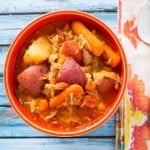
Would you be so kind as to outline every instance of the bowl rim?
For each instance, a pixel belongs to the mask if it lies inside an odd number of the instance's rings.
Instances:
[[[109,26],[105,24],[102,20],[94,16],[89,13],[77,10],[71,9],[63,9],[61,10],[57,10],[46,13],[37,17],[28,23],[18,34],[14,39],[8,50],[8,52],[5,60],[4,71],[4,86],[7,97],[12,107],[20,118],[21,118],[29,125],[34,128],[43,133],[46,133],[51,136],[64,137],[73,137],[85,134],[90,132],[102,126],[107,121],[112,117],[119,107],[125,93],[125,92],[127,85],[128,73],[128,69],[127,60],[122,46],[119,40],[115,34],[109,27]],[[122,72],[124,80],[122,82],[123,85],[121,86],[119,94],[116,99],[115,102],[110,110],[108,110],[106,114],[101,119],[90,126],[81,130],[74,131],[68,132],[64,131],[64,132],[49,130],[51,129],[46,129],[36,124],[27,118],[17,106],[15,102],[16,99],[17,101],[17,98],[12,92],[11,86],[9,84],[11,79],[9,79],[9,73],[10,71],[9,66],[12,66],[10,60],[12,60],[11,56],[13,53],[13,51],[18,43],[22,39],[25,34],[28,34],[28,38],[32,33],[28,33],[29,31],[39,23],[53,16],[55,17],[58,15],[66,15],[66,14],[78,16],[79,17],[83,17],[88,20],[89,18],[93,23],[93,21],[99,25],[104,26],[102,27],[106,29],[106,32],[112,36],[115,43],[120,50],[120,54],[123,61],[122,66]],[[39,25],[34,31],[32,30],[32,32],[34,32],[43,26],[41,24],[39,28]],[[47,23],[43,24],[46,25],[46,24]]]

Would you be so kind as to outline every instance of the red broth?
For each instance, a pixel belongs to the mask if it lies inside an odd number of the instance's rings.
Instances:
[[[111,65],[112,58],[107,55],[107,48],[120,58],[118,52],[113,51],[108,42],[103,36],[91,27],[86,27],[89,33],[77,32],[72,30],[72,22],[64,21],[62,22],[58,22],[54,24],[49,24],[38,31],[31,37],[28,40],[24,45],[16,63],[15,76],[17,88],[16,93],[22,106],[26,108],[30,112],[35,115],[37,120],[45,122],[54,128],[62,130],[71,130],[85,125],[103,115],[106,110],[108,109],[119,90],[121,84],[120,81],[120,75],[118,71],[119,62],[115,67]],[[93,48],[91,44],[91,40],[87,39],[90,33],[91,38],[96,38],[104,50],[104,52],[98,56],[93,53]]]

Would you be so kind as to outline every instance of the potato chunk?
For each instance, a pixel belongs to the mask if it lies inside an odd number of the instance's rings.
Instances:
[[[42,80],[42,76],[48,72],[48,69],[46,65],[41,64],[39,65],[34,65],[27,68],[17,76],[17,79],[19,83],[22,87],[23,88],[25,93],[29,94],[30,96],[35,97],[39,96],[39,95],[42,91],[43,85],[44,87],[45,82],[46,81]]]
[[[72,57],[68,57],[62,66],[57,77],[56,76],[56,81],[59,82],[65,82],[69,84],[77,84],[83,87],[85,86],[86,80],[87,80],[85,75],[83,71],[81,70],[80,66]]]
[[[43,62],[47,59],[48,59],[48,58],[52,51],[51,45],[49,41],[46,36],[42,36],[38,38],[34,41],[33,42],[26,51],[24,55],[23,59],[26,65],[27,64],[31,65],[38,64],[39,64]]]

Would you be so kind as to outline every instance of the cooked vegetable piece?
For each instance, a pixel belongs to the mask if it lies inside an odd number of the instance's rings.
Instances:
[[[87,81],[85,87],[85,88],[87,91],[91,91],[95,89],[96,89],[96,83],[95,82],[91,80],[92,81]]]
[[[54,85],[58,88],[55,89],[58,89],[63,90],[69,86],[68,83],[64,82],[60,82],[58,83],[57,83]]]
[[[104,61],[103,63],[104,60],[99,57],[93,57],[92,63],[91,68],[92,66],[92,71],[95,72],[99,72],[101,69],[102,71],[102,69],[104,65]]]
[[[109,71],[103,70],[99,72],[93,72],[93,77],[95,84],[96,82],[96,87],[98,91],[101,95],[104,100],[105,101],[109,101],[113,99],[113,98],[116,94],[119,88],[120,82],[120,80],[118,74],[112,71]]]
[[[117,83],[116,82],[114,79],[108,77],[104,77],[104,78],[100,80],[97,84],[97,89],[98,91],[101,95],[104,101],[108,102],[113,99],[116,94],[118,90],[115,88]]]
[[[63,41],[61,42],[65,41],[65,37],[61,29],[57,28],[56,31],[59,37],[60,41]]]
[[[84,92],[83,88],[79,85],[78,84],[74,84],[72,85],[71,85],[59,94],[52,98],[50,100],[49,106],[51,107],[55,107],[59,106],[69,98],[71,93],[73,94],[73,96],[80,98],[84,93]]]
[[[84,24],[79,21],[73,21],[72,24],[72,29],[75,34],[79,35],[81,34],[85,37],[91,48],[91,53],[92,53],[96,56],[100,56],[103,52],[103,42],[98,39]]]
[[[82,55],[81,50],[80,50],[78,45],[77,42],[76,42],[73,40],[67,40],[69,41],[65,41],[63,44],[63,48],[62,52],[67,56],[73,57],[80,65],[82,59]]]
[[[63,90],[69,86],[69,84],[64,82],[60,82],[58,83],[49,83],[45,84],[44,89],[44,94],[48,96],[46,97],[54,97],[55,95],[55,93],[59,92],[57,91],[62,91]]]
[[[35,66],[31,66],[27,68],[17,76],[17,79],[19,83],[22,87],[26,93],[34,97],[38,96],[42,91],[41,90],[44,85],[45,81],[44,81],[41,79],[43,75],[47,73],[48,71],[47,67],[44,65],[33,65]]]
[[[97,110],[104,111],[105,111],[107,107],[103,101],[99,104],[98,104],[97,108],[99,109]]]
[[[104,77],[104,78],[100,80],[97,84],[98,93],[99,92],[103,94],[109,94],[109,92],[113,91],[115,88],[116,81],[108,77]]]
[[[86,82],[86,77],[82,70],[81,70],[80,66],[73,58],[69,57],[68,57],[62,66],[58,75],[56,78],[56,81],[59,82],[66,82],[70,84],[78,84],[82,86],[83,88]]]
[[[108,77],[115,80],[115,81],[120,83],[120,80],[118,74],[112,71],[102,70],[98,72],[93,72],[92,76],[93,74],[93,78],[95,82],[95,83],[100,82],[98,81],[104,78],[104,77]]]
[[[96,107],[96,103],[97,104],[95,99],[91,96],[89,95],[85,95],[84,97],[82,106],[86,106],[92,108]]]
[[[81,68],[84,73],[91,73],[92,69],[90,65],[88,66],[82,66]]]
[[[39,37],[34,41],[33,42],[26,51],[23,58],[25,64],[27,64],[31,65],[43,63],[47,58],[48,60],[49,55],[52,53],[52,48],[50,43],[46,36],[41,36]]]
[[[47,99],[41,98],[38,100],[36,101],[38,101],[36,105],[36,111],[41,112],[46,111],[48,108],[49,107]]]
[[[83,50],[83,64],[87,66],[87,65],[91,65],[93,60],[93,56],[86,50]]]
[[[72,21],[72,29],[75,34],[80,35],[78,34],[83,34],[83,37],[84,35],[91,48],[91,52],[96,56],[101,56],[104,52],[104,56],[107,61],[107,65],[108,64],[113,67],[116,67],[120,62],[120,55],[116,53],[116,52],[112,50],[112,48],[103,42],[94,35],[84,24],[78,21],[74,21],[73,23]]]
[[[106,63],[111,66],[114,67],[118,66],[118,65],[120,62],[120,55],[113,51],[111,47],[105,44],[104,45],[104,58],[108,61]]]
[[[59,64],[63,64],[65,62],[66,58],[66,56],[65,55],[60,53],[58,56],[58,62]]]

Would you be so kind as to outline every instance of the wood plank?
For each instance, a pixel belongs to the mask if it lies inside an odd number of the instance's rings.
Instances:
[[[0,45],[9,45],[19,32],[21,29],[25,27],[27,23],[28,23],[37,17],[41,15],[39,14],[31,14],[29,15],[14,15],[10,16],[4,15],[0,15],[1,24],[0,25]],[[115,12],[108,13],[104,12],[100,13],[96,12],[97,13],[90,13],[90,14],[99,18],[105,22],[114,32],[116,32],[117,24],[117,13]]]
[[[93,150],[102,150],[100,149],[109,150],[114,150],[115,148],[115,139],[99,139],[83,138],[85,139],[77,138],[43,138],[45,139],[41,138],[36,139],[32,138],[31,139],[27,138],[28,139],[24,138],[18,139],[19,138],[11,139],[13,138],[9,138],[5,139],[0,139],[0,143],[1,147],[2,150],[25,150],[29,149],[36,150],[50,150],[48,149],[55,150]]]
[[[4,67],[6,55],[8,51],[8,46],[3,47],[1,46],[0,45],[0,96],[1,94],[1,87],[2,89],[1,83],[3,80],[1,78],[3,75],[3,68],[4,70],[3,66]]]
[[[0,25],[0,30],[5,30],[20,29],[26,25],[28,23],[34,19],[38,17],[43,14],[26,14],[18,15],[20,14],[16,14],[14,15],[0,15],[1,24]],[[111,25],[111,23],[115,24],[117,20],[116,21],[117,17],[117,13],[115,12],[91,12],[88,14],[90,14],[97,17]]]
[[[117,0],[106,0],[108,1],[100,0],[93,0],[95,1],[87,0],[74,1],[72,0],[38,0],[38,3],[37,0],[22,0],[24,1],[16,0],[8,0],[6,1],[0,1],[0,7],[1,5],[0,13],[28,13],[46,12],[52,11],[58,9],[75,9],[87,11],[103,11],[104,9],[111,10],[116,10],[117,2]]]
[[[0,110],[0,137],[44,137],[48,136],[28,126],[22,119],[18,117],[14,111],[9,107],[2,107],[1,105]],[[101,127],[94,131],[88,134],[83,136],[84,137],[98,137],[98,136],[102,137],[115,136],[115,115],[112,117],[111,117],[109,121]]]

